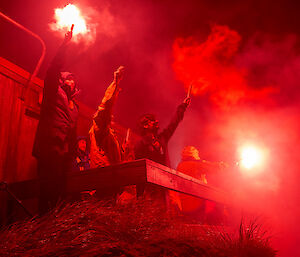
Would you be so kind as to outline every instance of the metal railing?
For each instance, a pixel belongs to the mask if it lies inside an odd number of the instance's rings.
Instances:
[[[19,28],[21,29],[35,38],[38,39],[42,46],[42,52],[40,57],[37,63],[33,72],[34,73],[30,73],[28,80],[23,89],[21,95],[21,100],[25,102],[25,99],[27,95],[27,92],[30,86],[31,81],[35,78],[37,74],[44,59],[46,52],[46,46],[44,42],[41,38],[41,37],[36,34],[22,25],[12,19],[1,12],[0,11],[0,16],[2,17]]]

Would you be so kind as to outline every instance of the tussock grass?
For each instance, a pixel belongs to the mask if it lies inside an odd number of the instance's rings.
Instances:
[[[78,202],[60,206],[45,216],[17,223],[5,228],[0,234],[0,256],[100,256],[104,257],[113,256],[145,256],[149,257],[162,256],[184,256],[223,257],[269,257],[276,256],[276,252],[270,247],[269,240],[262,228],[256,221],[248,224],[242,222],[238,231],[233,231],[221,226],[211,226],[194,223],[187,224],[186,221],[173,212],[169,212],[160,206],[149,201],[142,200],[123,205],[114,205],[108,202],[93,200],[86,200]]]

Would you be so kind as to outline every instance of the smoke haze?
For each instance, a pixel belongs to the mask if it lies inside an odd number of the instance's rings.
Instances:
[[[95,109],[102,97],[105,89],[113,79],[113,72],[121,65],[125,65],[125,76],[121,83],[122,90],[114,110],[116,121],[125,127],[135,128],[137,118],[146,113],[156,113],[162,129],[167,125],[177,106],[185,97],[189,84],[193,82],[193,98],[185,117],[169,144],[171,161],[174,168],[180,160],[181,149],[187,145],[194,145],[199,149],[201,158],[212,161],[224,161],[232,165],[239,160],[238,149],[245,144],[250,143],[267,150],[268,156],[264,167],[257,176],[247,177],[234,168],[212,180],[236,195],[235,201],[242,207],[268,218],[278,241],[273,243],[281,251],[279,256],[297,256],[299,236],[299,227],[297,219],[299,215],[299,189],[298,185],[300,160],[297,150],[300,143],[299,132],[299,78],[300,74],[299,21],[299,4],[291,1],[224,1],[141,1],[132,0],[124,1],[114,1],[79,0],[74,2],[88,18],[88,24],[93,24],[94,31],[92,43],[79,42],[70,46],[66,67],[78,77],[81,90],[80,100]],[[47,55],[39,75],[43,79],[47,68],[62,40],[63,34],[56,34],[48,28],[53,21],[54,10],[68,4],[62,0],[40,1],[16,1],[4,1],[0,5],[1,11],[31,29],[43,38],[47,46]],[[35,41],[1,19],[0,27],[3,36],[0,41],[1,56],[32,72],[40,52],[40,46]]]

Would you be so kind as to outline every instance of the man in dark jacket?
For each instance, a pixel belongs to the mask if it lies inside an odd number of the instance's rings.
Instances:
[[[43,214],[56,205],[58,199],[64,195],[65,180],[67,171],[70,170],[72,163],[72,151],[76,149],[76,126],[78,114],[78,107],[74,99],[78,91],[75,86],[75,80],[74,75],[68,72],[61,72],[64,60],[66,48],[72,37],[72,30],[65,35],[64,41],[59,49],[48,70],[44,81],[43,98],[41,108],[40,118],[36,133],[33,149],[33,154],[37,159],[37,174],[40,181],[39,212]]]
[[[177,108],[176,114],[173,118],[170,123],[162,132],[158,133],[159,128],[159,124],[157,118],[152,114],[147,114],[142,116],[139,121],[139,131],[142,138],[135,146],[135,155],[136,159],[146,158],[167,166],[170,166],[170,164],[167,145],[171,137],[174,133],[179,123],[184,117],[184,113],[190,102],[190,98],[188,96]]]
[[[153,114],[147,114],[141,117],[139,121],[139,131],[142,138],[135,146],[134,153],[136,159],[146,158],[164,165],[170,166],[168,151],[168,143],[171,137],[174,133],[180,122],[184,117],[184,113],[186,109],[190,103],[190,97],[187,97],[178,107],[175,115],[168,126],[161,132],[159,134],[159,125],[158,121]],[[137,188],[137,195],[140,196],[144,193],[145,185],[138,185]],[[155,190],[150,189],[148,191],[156,193]]]

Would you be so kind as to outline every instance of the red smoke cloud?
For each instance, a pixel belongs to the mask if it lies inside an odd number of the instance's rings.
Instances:
[[[204,42],[194,36],[187,38],[177,38],[173,45],[173,51],[174,59],[173,68],[178,79],[183,82],[186,89],[193,80],[193,94],[203,97],[194,97],[191,108],[198,104],[199,112],[194,114],[189,124],[186,118],[184,122],[185,130],[181,133],[185,139],[183,144],[195,144],[203,155],[218,160],[224,160],[232,163],[238,160],[237,150],[243,145],[252,144],[260,148],[266,149],[268,156],[261,173],[250,178],[233,169],[230,173],[223,174],[218,183],[231,192],[236,192],[237,202],[246,210],[267,218],[271,224],[276,235],[275,247],[280,249],[280,256],[299,256],[299,232],[298,219],[300,211],[298,202],[300,193],[298,184],[300,160],[297,149],[300,143],[299,129],[300,95],[299,85],[300,77],[300,52],[298,35],[270,35],[257,32],[244,42],[238,32],[232,30],[226,26],[213,26],[210,34]],[[206,97],[210,100],[211,106],[206,105]]]
[[[245,99],[262,99],[266,100],[267,96],[277,91],[268,85],[260,90],[252,89],[247,78],[249,71],[246,67],[239,67],[236,63],[236,59],[241,42],[241,36],[235,31],[226,26],[214,25],[212,29],[211,33],[205,42],[200,43],[193,37],[176,39],[173,45],[174,62],[173,67],[176,73],[178,79],[182,81],[187,89],[189,83],[193,83],[193,95],[200,95],[207,94],[212,102],[222,109],[227,109],[235,105]]]

